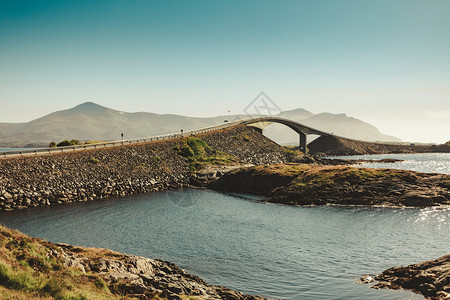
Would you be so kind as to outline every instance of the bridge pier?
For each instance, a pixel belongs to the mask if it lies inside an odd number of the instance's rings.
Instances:
[[[307,152],[307,135],[301,132],[299,132],[299,147],[300,151],[306,154]]]
[[[258,127],[252,127],[252,128],[261,134],[263,134],[263,129]]]

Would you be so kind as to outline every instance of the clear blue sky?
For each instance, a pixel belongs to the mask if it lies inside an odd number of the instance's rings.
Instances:
[[[374,124],[383,132],[411,141],[444,142],[450,139],[450,0],[392,0],[242,1],[114,1],[45,1],[0,0],[0,122],[23,122],[88,101],[126,112],[143,111],[201,116],[239,113],[263,90],[284,110],[302,107],[315,113],[324,112],[343,113]]]

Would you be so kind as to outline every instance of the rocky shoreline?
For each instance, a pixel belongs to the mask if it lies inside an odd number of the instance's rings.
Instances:
[[[371,275],[367,275],[360,279],[360,283],[371,283],[378,282],[371,287],[377,289],[406,289],[422,295],[428,299],[436,300],[445,299],[450,299],[450,255],[446,255],[436,259],[406,266],[394,267],[387,270],[376,276]]]
[[[112,291],[116,291],[120,294],[141,299],[151,299],[156,296],[166,299],[182,299],[181,296],[186,296],[201,299],[213,299],[248,300],[266,299],[265,297],[249,295],[221,286],[211,285],[207,283],[199,277],[188,273],[174,264],[170,262],[114,252],[106,249],[84,248],[63,244],[57,244],[58,250],[53,250],[51,255],[61,260],[66,267],[73,267],[79,269],[83,273],[93,273],[98,275],[103,279]]]
[[[39,206],[46,206],[74,202],[79,202],[193,186],[209,187],[214,189],[263,194],[272,202],[296,205],[322,205],[326,204],[400,206],[432,206],[449,204],[449,185],[448,175],[433,175],[401,170],[377,171],[339,166],[357,163],[361,161],[329,160],[306,155],[283,148],[265,137],[255,130],[244,126],[239,126],[232,128],[203,134],[193,137],[202,148],[191,149],[188,144],[189,138],[181,138],[172,140],[109,148],[27,157],[0,159],[0,211]],[[258,168],[267,170],[281,168],[280,165],[273,167],[269,165],[292,163],[301,163],[297,166],[285,165],[289,169],[297,168],[302,173],[306,167],[308,178],[294,180],[295,172],[291,169],[289,177],[279,173],[261,175],[244,166],[254,165]],[[229,171],[239,167],[243,170]]]
[[[445,207],[450,205],[450,175],[438,174],[428,174],[411,171],[387,169],[374,169],[343,166],[326,166],[306,164],[291,164],[284,164],[246,167],[229,172],[220,178],[210,183],[208,187],[216,190],[263,195],[267,198],[267,202],[278,203],[288,205],[353,205],[395,207],[419,207],[440,206]]]
[[[74,202],[81,202],[99,199],[152,192],[161,190],[185,187],[196,181],[195,168],[197,164],[209,164],[217,166],[232,164],[268,164],[288,162],[296,158],[295,154],[287,151],[251,128],[241,126],[200,135],[194,138],[205,142],[210,154],[197,157],[186,156],[185,149],[189,156],[195,152],[186,145],[189,138],[182,138],[161,142],[156,142],[110,148],[25,157],[5,158],[0,159],[0,211],[39,206],[46,206]]]
[[[262,300],[266,297],[248,295],[222,286],[210,285],[197,276],[188,273],[174,264],[169,262],[115,252],[106,249],[78,247],[65,244],[55,244],[39,239],[30,237],[17,231],[0,226],[0,243],[2,247],[0,254],[0,296],[9,299],[77,299],[171,299],[177,300],[191,299]]]
[[[353,205],[395,207],[422,207],[435,206],[446,207],[450,205],[450,175],[417,173],[412,171],[360,168],[345,166],[356,161],[325,160],[318,157],[304,156],[281,147],[250,128],[241,126],[196,136],[194,141],[186,138],[105,149],[100,149],[40,156],[0,159],[0,210],[8,210],[85,201],[136,194],[195,185],[222,191],[264,195],[268,202],[290,205]],[[250,296],[222,287],[209,285],[201,279],[185,272],[171,263],[118,253],[102,249],[89,249],[66,245],[54,245],[48,244],[51,250],[49,257],[54,258],[68,268],[75,268],[83,274],[95,274],[105,282],[110,293],[146,299],[156,296],[171,299],[188,299],[183,296],[201,299],[264,299],[258,296]],[[432,299],[447,299],[448,295],[449,258],[439,260],[440,265],[425,263],[419,266],[388,270],[377,276],[379,288],[408,288],[419,292]],[[420,281],[439,268],[444,268],[447,273],[437,274],[438,281]],[[420,273],[413,273],[419,269],[424,271]],[[433,289],[438,291],[431,295]]]

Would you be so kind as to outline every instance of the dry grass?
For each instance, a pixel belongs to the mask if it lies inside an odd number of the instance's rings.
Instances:
[[[408,178],[413,179],[416,175],[409,171],[389,169],[381,169],[363,168],[344,166],[322,166],[307,164],[278,164],[274,165],[262,165],[248,168],[258,175],[273,175],[294,178],[291,184],[303,185],[315,185],[332,184],[345,181],[356,181],[361,182],[375,180],[383,178],[393,179],[395,178],[404,179]]]

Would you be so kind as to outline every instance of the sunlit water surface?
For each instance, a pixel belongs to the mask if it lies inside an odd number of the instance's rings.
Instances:
[[[369,159],[378,160],[387,158],[394,159],[399,159],[404,161],[393,163],[367,163],[359,164],[356,166],[374,168],[383,168],[402,169],[428,173],[435,173],[450,174],[450,153],[427,153],[425,154],[395,154],[373,155],[347,156],[338,156],[328,157],[328,158],[351,159]]]

